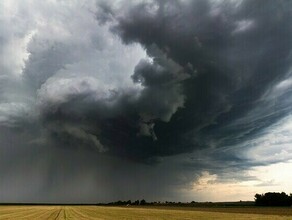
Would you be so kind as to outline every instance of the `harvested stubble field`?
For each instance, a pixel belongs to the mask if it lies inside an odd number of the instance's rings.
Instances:
[[[202,219],[214,219],[218,220],[223,219],[234,219],[238,220],[253,219],[292,219],[292,208],[259,208],[253,207],[249,208],[245,207],[239,208],[189,208],[185,207],[181,208],[169,207],[145,207],[141,208],[133,207],[114,207],[92,206],[6,206],[0,206],[0,219],[3,220],[8,219],[15,220],[19,219],[28,220],[56,219],[60,220],[62,219],[91,220],[95,219],[112,220],[118,219],[123,220],[127,219],[132,220],[136,219],[143,220],[172,220],[177,219],[181,220]]]

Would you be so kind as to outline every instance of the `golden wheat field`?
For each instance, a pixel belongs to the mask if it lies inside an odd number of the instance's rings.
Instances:
[[[235,220],[258,219],[268,220],[277,219],[292,219],[292,208],[267,209],[255,208],[240,208],[234,209],[230,208],[222,209],[186,208],[167,208],[147,207],[143,208],[129,207],[113,207],[91,206],[0,206],[0,219],[3,220],[9,219],[14,220],[20,219],[27,220],[49,219],[62,220],[86,220],[116,220],[132,220],[136,219],[141,220],[172,220],[177,219],[181,220],[202,219],[214,219],[218,220],[223,219],[237,219]],[[240,210],[240,209],[242,209],[242,214]]]

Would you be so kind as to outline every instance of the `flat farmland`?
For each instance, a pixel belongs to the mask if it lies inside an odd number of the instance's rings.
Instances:
[[[10,219],[14,220],[21,219],[25,220],[40,219],[52,219],[61,220],[65,219],[78,220],[92,220],[96,219],[105,220],[125,220],[127,219],[132,220],[136,219],[143,220],[171,220],[178,219],[182,220],[201,219],[214,219],[218,220],[223,219],[234,219],[238,220],[253,219],[292,219],[292,208],[272,208],[250,207],[222,208],[190,208],[184,207],[180,208],[170,207],[132,207],[115,207],[93,206],[28,206],[24,205],[20,206],[12,206],[4,205],[0,207],[0,219],[3,220]]]

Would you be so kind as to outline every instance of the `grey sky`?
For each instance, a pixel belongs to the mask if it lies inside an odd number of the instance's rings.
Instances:
[[[214,185],[224,188],[224,184],[254,181],[253,186],[260,191],[267,182],[275,183],[274,177],[261,177],[251,171],[283,163],[287,167],[291,166],[292,155],[291,140],[291,114],[292,5],[290,1],[281,0],[207,1],[203,0],[127,1],[7,1],[0,2],[0,201],[8,202],[99,202],[123,199],[176,200],[221,200],[219,198],[200,194],[200,184]],[[240,200],[245,193],[240,194],[220,198]]]

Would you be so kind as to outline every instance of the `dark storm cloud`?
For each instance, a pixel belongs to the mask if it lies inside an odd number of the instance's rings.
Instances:
[[[290,160],[292,153],[284,147],[290,142],[288,128],[281,129],[281,124],[291,112],[291,94],[292,2],[283,0],[233,1],[146,0],[142,1],[122,1],[54,2],[36,1],[30,9],[25,3],[18,3],[15,12],[19,17],[12,19],[9,12],[0,24],[1,42],[4,46],[0,53],[6,59],[0,59],[0,172],[0,198],[5,201],[40,201],[106,201],[122,199],[143,199],[170,199],[183,198],[178,189],[190,188],[196,179],[200,178],[201,171],[218,174],[218,179],[258,180],[253,176],[242,174],[251,167]],[[268,152],[279,152],[272,147],[277,142],[269,143],[262,137],[272,132],[284,138],[282,149],[284,157],[278,158],[267,155],[258,150],[265,159],[242,153],[262,144],[269,147]]]
[[[132,77],[134,82],[143,85],[143,91],[134,105],[141,119],[146,114],[146,122],[151,121],[156,142],[146,137],[136,136],[137,128],[132,127],[137,118],[131,117],[125,120],[114,118],[111,126],[120,128],[116,131],[103,129],[106,135],[111,139],[118,137],[123,140],[121,144],[125,154],[135,158],[157,156],[162,156],[192,151],[201,147],[210,147],[211,143],[217,147],[236,144],[249,138],[287,114],[289,110],[285,106],[277,105],[272,109],[266,109],[271,105],[269,100],[262,100],[263,95],[274,86],[285,78],[291,65],[291,3],[286,1],[245,1],[238,3],[225,1],[214,3],[207,1],[152,1],[129,5],[126,11],[115,11],[116,24],[112,27],[112,31],[121,37],[126,44],[136,42],[143,45],[153,62],[141,60]]]
[[[127,44],[138,42],[145,48],[150,59],[142,60],[138,63],[132,76],[133,82],[142,86],[141,90],[114,90],[105,98],[95,101],[96,91],[86,78],[78,82],[76,93],[70,91],[63,96],[64,100],[60,103],[53,100],[51,106],[44,97],[42,115],[43,123],[56,137],[64,141],[70,141],[77,137],[82,142],[75,142],[78,146],[83,142],[87,145],[100,145],[100,149],[107,148],[109,154],[113,153],[135,160],[146,160],[157,157],[178,154],[202,148],[232,146],[250,138],[288,113],[289,109],[284,108],[290,103],[277,106],[270,110],[267,107],[271,105],[269,100],[262,100],[265,93],[286,77],[291,64],[291,3],[284,1],[244,1],[240,3],[231,2],[187,1],[152,1],[128,4],[126,8],[114,8],[108,3],[100,2],[96,18],[102,23],[113,22],[111,29]],[[28,77],[38,73],[42,78],[62,67],[57,56],[48,56],[58,60],[48,63],[47,73],[41,74],[37,66],[44,67],[38,62],[33,62],[33,55],[25,72]],[[55,53],[61,56],[53,46],[44,53]],[[45,83],[41,89],[39,95],[46,97]],[[68,53],[61,47],[57,47],[64,53]]]

